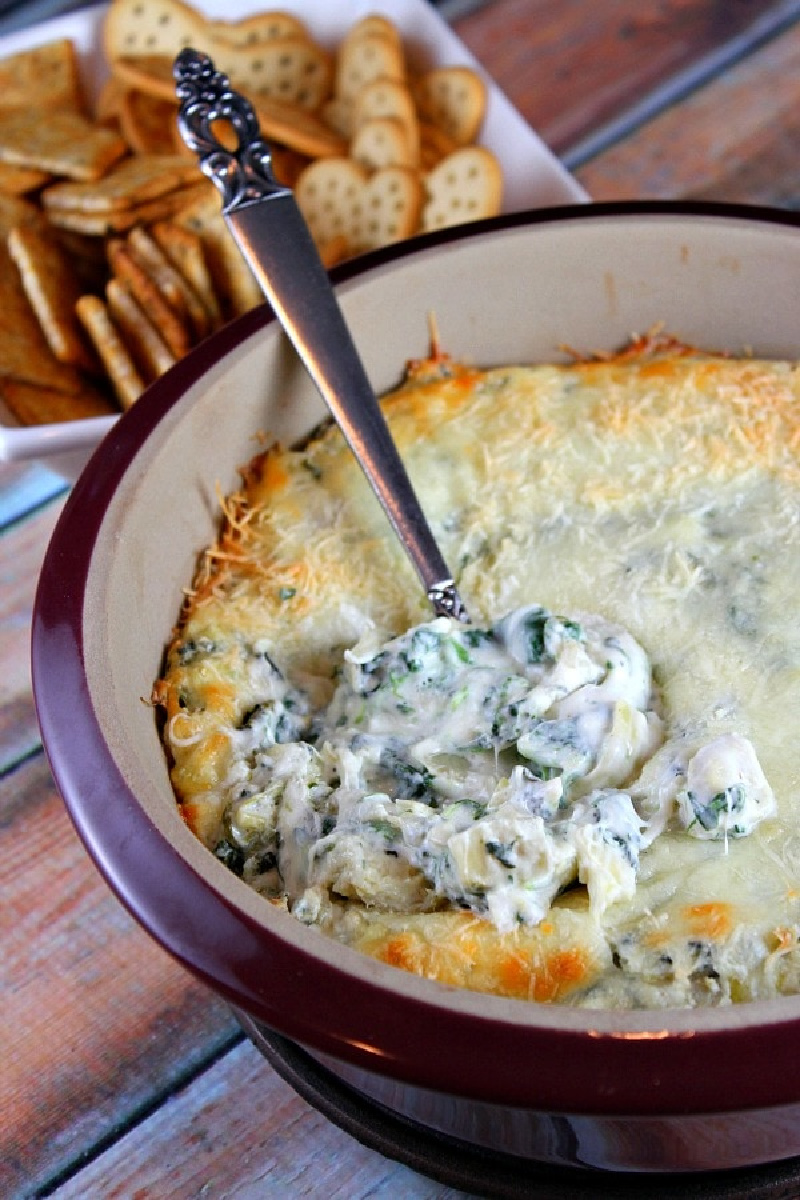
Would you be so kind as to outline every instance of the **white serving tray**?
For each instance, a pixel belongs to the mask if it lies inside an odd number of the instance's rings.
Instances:
[[[487,85],[487,111],[479,142],[491,149],[501,163],[504,179],[503,213],[582,202],[589,198],[577,182],[517,111],[427,0],[278,0],[261,4],[246,0],[195,0],[192,6],[212,17],[233,21],[270,7],[297,14],[319,42],[333,48],[353,23],[367,13],[383,13],[393,21],[402,34],[410,62],[419,69],[440,65],[468,65],[480,73]],[[68,479],[75,479],[94,448],[117,420],[115,416],[18,429],[0,404],[0,461],[41,459]],[[107,6],[103,4],[79,11],[0,38],[0,57],[58,38],[72,38],[80,55],[84,83],[89,99],[94,99],[109,72],[102,50],[102,25]]]

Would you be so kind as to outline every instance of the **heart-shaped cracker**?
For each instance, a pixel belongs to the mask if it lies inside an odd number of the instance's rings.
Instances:
[[[377,78],[365,86],[357,95],[353,103],[352,125],[355,135],[360,131],[365,123],[377,119],[390,118],[401,123],[405,131],[405,138],[410,150],[411,157],[408,165],[416,165],[419,161],[420,143],[419,124],[413,98],[407,86],[398,80],[382,78]]]
[[[303,21],[291,13],[280,10],[268,10],[233,22],[222,20],[211,20],[207,22],[207,28],[214,43],[220,42],[241,48],[252,48],[265,42],[286,38],[308,37],[308,30]]]
[[[104,50],[112,64],[116,59],[141,55],[160,56],[171,59],[185,46],[201,47],[204,43],[207,23],[197,11],[177,0],[147,0],[146,4],[138,0],[114,0],[109,7],[103,25]]]
[[[414,169],[418,164],[418,150],[409,137],[406,126],[395,117],[377,117],[364,122],[359,126],[350,144],[350,157],[373,171],[388,166],[401,166]]]
[[[440,162],[425,178],[427,196],[422,216],[422,230],[428,231],[496,215],[500,210],[502,199],[502,171],[494,155],[484,147],[467,147],[456,151]]]
[[[403,81],[406,75],[405,57],[402,47],[388,38],[379,34],[366,34],[358,38],[346,39],[340,46],[336,61],[335,92],[338,97],[352,101],[361,89],[376,78],[385,78]]]
[[[421,117],[443,130],[460,147],[475,141],[484,118],[486,106],[486,87],[479,75],[468,67],[452,66],[432,69],[414,81],[412,88],[415,101]]]
[[[356,21],[346,32],[340,45],[346,46],[366,37],[381,37],[394,44],[397,48],[402,49],[402,39],[398,28],[391,19],[380,13],[369,13]]]
[[[318,246],[326,245],[343,236],[353,254],[410,237],[418,228],[424,196],[420,175],[415,171],[400,167],[388,167],[373,173],[349,159],[333,158],[314,162],[302,172],[296,187],[296,198]]]

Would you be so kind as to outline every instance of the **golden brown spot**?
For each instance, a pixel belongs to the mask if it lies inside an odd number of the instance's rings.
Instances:
[[[684,907],[682,914],[692,934],[716,939],[720,939],[730,933],[734,924],[733,919],[732,906],[722,902],[711,902]]]

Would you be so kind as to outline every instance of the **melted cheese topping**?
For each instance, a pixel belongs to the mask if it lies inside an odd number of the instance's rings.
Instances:
[[[793,730],[800,707],[800,624],[794,619],[800,582],[800,371],[788,364],[692,355],[670,348],[560,366],[471,370],[440,359],[411,365],[406,382],[385,401],[386,418],[475,625],[429,620],[419,583],[338,431],[331,428],[301,450],[271,449],[248,466],[240,494],[225,499],[223,535],[205,554],[154,696],[166,713],[164,737],[182,815],[205,844],[253,887],[327,933],[395,965],[435,979],[493,993],[596,1007],[716,1004],[800,992],[800,747]]]

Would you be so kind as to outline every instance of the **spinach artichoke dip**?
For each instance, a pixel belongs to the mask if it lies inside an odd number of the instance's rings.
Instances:
[[[182,817],[213,854],[269,901],[286,907],[298,920],[378,959],[428,978],[493,994],[597,1008],[719,1005],[800,992],[800,373],[794,364],[701,354],[654,334],[614,354],[564,364],[475,369],[438,354],[409,365],[402,384],[384,400],[386,417],[472,620],[469,624],[430,615],[420,584],[337,428],[328,427],[301,448],[270,447],[243,470],[241,492],[224,499],[221,537],[204,554],[153,692]]]

